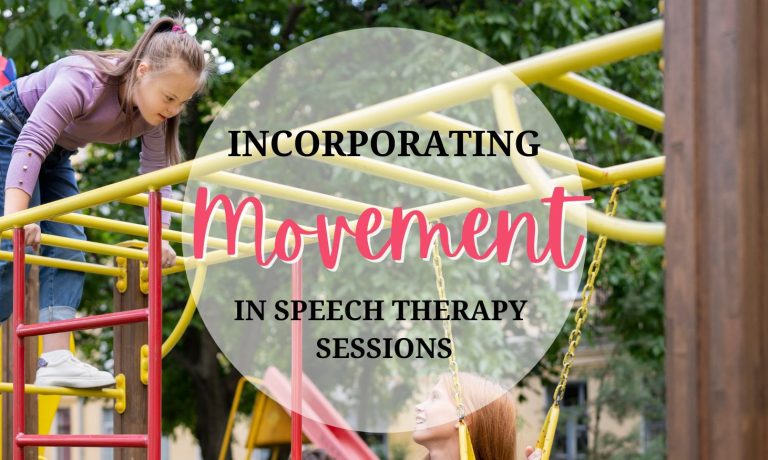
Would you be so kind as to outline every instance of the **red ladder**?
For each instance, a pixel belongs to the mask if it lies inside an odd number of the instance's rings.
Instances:
[[[14,318],[13,363],[13,433],[14,439],[13,460],[23,460],[24,447],[39,446],[108,447],[133,447],[148,448],[148,460],[161,460],[162,374],[162,324],[161,251],[162,226],[161,219],[161,196],[159,191],[151,190],[149,194],[149,295],[148,308],[38,324],[24,324],[25,268],[25,237],[23,228],[15,228],[13,234],[14,259],[13,268],[13,314]],[[25,386],[24,349],[24,337],[141,322],[148,321],[149,374],[148,389],[148,434],[90,435],[32,435],[24,433],[24,390]]]

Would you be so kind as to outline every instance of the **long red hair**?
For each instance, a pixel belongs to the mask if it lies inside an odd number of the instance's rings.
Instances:
[[[474,453],[477,460],[516,460],[516,404],[512,394],[498,385],[482,377],[467,373],[459,373],[459,379],[463,395],[463,402],[467,415],[465,419],[474,449]],[[441,382],[448,393],[453,399],[452,378],[450,374],[444,374],[441,378]]]

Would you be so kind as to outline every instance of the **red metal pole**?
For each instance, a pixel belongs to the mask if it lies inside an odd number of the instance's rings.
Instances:
[[[25,233],[23,228],[15,228],[13,232],[13,323],[14,327],[13,352],[13,376],[12,380],[13,386],[13,440],[14,444],[13,455],[13,460],[23,460],[23,446],[16,441],[17,437],[25,431],[25,413],[24,402],[25,394],[24,339],[16,332],[19,326],[24,323],[25,303]]]
[[[161,460],[161,428],[162,406],[162,358],[161,354],[162,342],[162,300],[161,233],[162,229],[161,212],[161,196],[159,191],[151,190],[149,194],[149,260],[148,264],[149,286],[149,293],[148,306],[149,310],[148,329],[149,366],[148,397],[148,460]]]
[[[109,327],[139,322],[148,321],[148,309],[139,309],[137,310],[132,310],[91,316],[66,320],[58,320],[53,322],[33,324],[21,325],[16,329],[17,334],[22,337],[42,335],[103,327]]]
[[[292,359],[291,382],[291,407],[292,411],[291,416],[292,423],[291,438],[291,456],[292,460],[301,460],[302,454],[302,418],[301,411],[303,398],[302,391],[302,320],[300,312],[297,320],[292,321]],[[292,299],[297,300],[302,300],[302,262],[300,258],[292,267]]]
[[[143,448],[147,446],[147,435],[141,434],[113,435],[30,435],[22,434],[17,439],[17,443],[23,446],[52,446],[75,447],[119,447],[128,448],[132,447]]]

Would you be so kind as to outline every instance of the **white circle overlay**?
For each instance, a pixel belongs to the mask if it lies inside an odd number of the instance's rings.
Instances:
[[[485,207],[490,217],[489,230],[475,240],[484,253],[496,239],[502,211],[514,219],[527,212],[536,219],[535,248],[528,248],[532,226],[521,225],[508,261],[500,263],[495,256],[483,261],[440,253],[449,314],[461,315],[451,322],[457,368],[511,388],[535,366],[561,330],[576,298],[584,262],[583,251],[571,271],[559,270],[550,257],[540,264],[531,263],[529,249],[540,255],[548,243],[550,208],[519,175],[513,160],[541,166],[552,181],[542,185],[551,189],[578,173],[567,140],[535,93],[504,67],[481,52],[452,39],[421,31],[392,28],[350,30],[315,40],[290,51],[254,74],[222,107],[202,141],[185,192],[185,202],[194,206],[203,186],[211,198],[223,193],[236,207],[246,198],[257,197],[266,218],[265,239],[272,241],[280,224],[290,219],[307,228],[316,228],[318,215],[325,215],[332,226],[340,216],[354,222],[366,208],[419,210],[445,224],[451,234],[450,248],[457,248],[468,212]],[[356,317],[366,311],[354,301],[380,305],[381,320],[309,319],[309,310],[303,313],[302,359],[305,403],[300,407],[290,407],[290,385],[270,378],[277,373],[291,380],[292,325],[276,306],[291,310],[293,265],[279,259],[266,269],[250,253],[257,235],[247,217],[239,227],[238,257],[226,255],[227,225],[212,218],[204,263],[209,263],[204,288],[195,300],[205,325],[227,359],[242,375],[265,379],[260,388],[287,408],[319,422],[365,432],[404,432],[447,423],[445,416],[428,416],[416,426],[413,408],[450,368],[440,341],[444,336],[443,322],[435,318],[438,295],[433,259],[420,257],[420,232],[414,219],[405,244],[402,263],[387,257],[375,263],[362,257],[352,236],[344,239],[337,269],[324,267],[316,241],[306,240],[302,255],[302,300],[315,302],[319,313],[329,316],[329,304]],[[245,153],[246,129],[261,139],[259,132],[298,131],[319,128],[343,132],[342,152],[353,151],[350,130],[391,133],[396,142],[392,155],[375,155],[369,142],[354,149],[360,157],[325,156],[323,145],[314,156],[293,154],[264,157],[250,144],[251,158],[230,156],[234,130],[239,154]],[[466,137],[459,157],[457,136],[448,136],[448,130],[514,131],[509,156],[474,141],[481,136]],[[567,262],[581,239],[586,240],[585,225],[564,224],[561,246]],[[537,158],[520,155],[514,142],[522,129],[536,132],[525,136],[528,153],[534,143],[540,146]],[[400,155],[405,130],[419,134],[414,151],[432,155]],[[383,248],[391,234],[387,227],[369,240],[374,251]],[[428,141],[438,131],[448,155],[438,156]],[[183,232],[194,233],[196,216],[183,214]],[[582,195],[581,180],[569,180],[568,195]],[[513,130],[497,116],[501,114],[519,122]],[[493,82],[510,98],[494,97]],[[246,304],[263,307],[263,321]],[[584,219],[579,205],[568,205],[570,211]],[[381,134],[377,147],[385,151],[387,135]],[[193,246],[186,244],[183,256],[194,257]],[[191,265],[187,272],[191,284],[197,271]],[[253,219],[254,206],[246,206],[245,214]]]

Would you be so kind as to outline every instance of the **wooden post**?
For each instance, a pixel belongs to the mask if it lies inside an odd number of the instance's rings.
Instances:
[[[33,264],[29,269],[26,288],[26,322],[30,324],[37,322],[39,317],[39,266]],[[13,441],[12,430],[13,410],[12,393],[2,393],[2,454],[1,458],[13,458]],[[10,318],[2,326],[2,382],[11,382],[12,378],[13,358],[13,343],[12,322]],[[30,337],[25,339],[26,358],[25,371],[26,383],[34,383],[38,358],[38,337]],[[37,396],[28,394],[25,398],[25,425],[28,433],[38,433],[38,413]],[[37,448],[24,448],[25,460],[38,460]]]
[[[142,345],[147,343],[148,337],[148,330],[146,321],[138,323],[119,326],[114,328],[114,350],[115,374],[124,373],[126,378],[127,408],[123,414],[114,413],[114,430],[115,434],[146,434],[148,429],[147,422],[147,387],[140,381],[140,350]],[[140,266],[137,260],[127,260],[128,281],[127,290],[121,294],[115,287],[114,292],[114,311],[123,311],[148,307],[148,296],[140,291]],[[114,448],[114,460],[147,460],[147,449],[139,448]]]
[[[768,249],[768,46],[768,0],[678,0],[666,2],[665,23],[665,151],[667,158],[665,185],[667,207],[666,262],[666,350],[668,459],[768,458]]]

